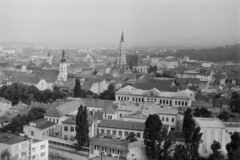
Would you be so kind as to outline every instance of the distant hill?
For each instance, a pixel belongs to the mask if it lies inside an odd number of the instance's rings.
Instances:
[[[204,61],[223,62],[230,61],[240,62],[240,44],[235,44],[237,45],[230,45],[222,47],[218,47],[205,49],[190,49],[176,50],[178,51],[174,53],[170,52],[167,52],[160,56],[164,57],[168,57],[166,56],[172,55],[178,58],[182,58],[185,56],[189,56],[190,59],[192,59]]]

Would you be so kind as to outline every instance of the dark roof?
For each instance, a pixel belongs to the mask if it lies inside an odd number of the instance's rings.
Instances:
[[[139,64],[139,55],[126,55],[127,66],[128,65],[129,67],[132,62],[132,66],[138,66]]]
[[[90,141],[90,145],[94,145],[98,146],[105,147],[118,150],[123,151],[127,151],[128,147],[129,141],[125,140],[113,139],[107,138],[109,139],[105,138],[91,138]]]
[[[61,117],[65,115],[64,113],[59,110],[55,107],[52,107],[48,112],[44,114],[44,116],[55,117]]]
[[[110,120],[104,119],[100,122],[99,127],[113,128],[122,129],[123,129],[135,130],[144,131],[145,127],[145,123],[141,122],[134,122],[128,121],[114,120]]]
[[[101,120],[103,119],[103,113],[105,112],[97,111],[96,111],[94,115],[94,119]]]
[[[182,131],[173,131],[171,130],[168,135],[169,137],[170,138],[171,138],[178,141],[185,142],[185,133]]]
[[[1,133],[0,136],[0,143],[7,144],[12,145],[10,144],[15,144],[30,140],[30,138],[22,137],[24,136],[19,136],[14,134],[6,133]]]
[[[76,117],[74,116],[72,117],[71,117],[63,121],[62,122],[62,123],[69,124],[76,124]],[[89,113],[88,114],[88,118],[87,116],[88,124],[88,125],[92,125],[93,121],[94,120],[92,115]]]
[[[52,126],[56,125],[57,124],[49,121],[46,121],[45,123],[35,126],[35,127],[40,129],[43,130]]]

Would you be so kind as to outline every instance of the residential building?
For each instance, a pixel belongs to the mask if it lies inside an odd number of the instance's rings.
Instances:
[[[49,145],[48,140],[36,138],[37,137],[32,137],[30,145],[31,146],[30,150],[31,148],[30,154],[31,152],[31,160],[48,160],[49,152]]]

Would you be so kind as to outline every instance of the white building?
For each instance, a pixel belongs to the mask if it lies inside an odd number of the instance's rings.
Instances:
[[[9,110],[12,106],[12,102],[8,100],[7,100],[4,98],[0,97],[0,117],[2,117],[6,115],[8,112],[9,114]]]
[[[171,106],[175,107],[186,106],[190,107],[192,102],[193,99],[194,101],[194,93],[191,91],[187,89],[187,90],[175,92],[164,92],[157,90],[159,89],[154,88],[150,90],[147,90],[137,89],[131,86],[127,86],[123,88],[122,88],[116,92],[115,100],[118,102],[127,101],[135,103],[145,103],[148,101],[154,101],[158,104],[162,106]]]
[[[0,153],[3,151],[8,150],[11,155],[11,158],[15,158],[19,160],[23,160],[27,159],[31,160],[35,160],[39,159],[44,160],[48,160],[48,140],[45,140],[33,137],[31,138],[25,137],[24,135],[20,136],[12,134],[6,133],[1,133],[0,136]]]

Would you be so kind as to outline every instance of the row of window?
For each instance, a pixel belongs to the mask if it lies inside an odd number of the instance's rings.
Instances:
[[[19,151],[18,150],[27,148],[27,143],[24,143],[20,145],[16,145],[15,147],[15,151]]]
[[[75,127],[72,127],[64,126],[64,131],[69,131],[74,132],[75,131]]]
[[[187,101],[183,102],[185,101],[175,101],[175,105],[178,105],[187,106]]]
[[[75,136],[73,136],[71,135],[69,139],[68,136],[69,135],[65,135],[63,136],[64,140],[76,141],[75,140]]]
[[[45,152],[42,152],[40,155],[40,157],[45,157]],[[36,159],[36,155],[33,155],[32,158],[33,160]]]
[[[109,151],[109,153],[114,154],[122,155],[122,151],[113,149],[108,149]],[[105,147],[101,147],[101,151],[103,152],[107,152],[107,148]],[[100,150],[100,146],[96,146],[95,144],[94,149],[95,150],[99,151]]]
[[[59,123],[59,119],[55,118],[57,119],[53,118],[47,118],[48,121],[56,123]]]
[[[166,122],[169,122],[169,117],[166,117]],[[163,117],[161,118],[163,122],[165,121],[165,117]],[[175,121],[175,117],[174,119],[173,117],[171,122],[174,122]]]
[[[27,152],[25,151],[18,154],[15,154],[15,158],[18,159],[18,158],[27,156]]]
[[[120,137],[123,136],[123,131],[118,131],[118,135],[117,135],[117,131],[116,130],[112,130],[112,133],[111,132],[111,130],[106,130],[106,134],[108,135],[112,135],[110,134],[117,136],[120,136]],[[136,135],[137,138],[141,138],[141,133],[137,132]],[[124,134],[125,137],[129,135],[128,134],[131,132],[125,131]],[[105,129],[101,129],[101,133],[100,131],[101,134],[105,134]]]

